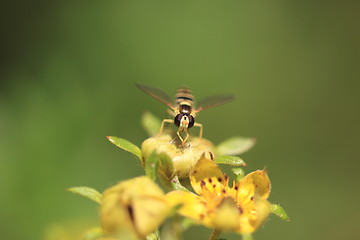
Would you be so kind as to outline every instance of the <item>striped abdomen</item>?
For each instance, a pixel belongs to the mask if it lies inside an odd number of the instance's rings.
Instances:
[[[191,92],[191,90],[185,87],[182,87],[178,89],[175,96],[176,98],[176,104],[177,104],[179,108],[179,112],[191,113],[194,101],[194,97]]]

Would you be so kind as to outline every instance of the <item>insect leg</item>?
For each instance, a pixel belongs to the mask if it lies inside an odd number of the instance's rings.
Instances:
[[[199,138],[202,138],[203,132],[203,125],[199,123],[196,123],[193,125],[200,128]]]
[[[163,119],[161,126],[160,131],[158,135],[162,135],[162,133],[164,126],[165,122],[168,123],[173,123],[173,120],[171,119]]]
[[[177,133],[177,134],[179,138],[182,142],[182,146],[183,145],[185,141],[184,140],[181,136],[180,134],[181,128],[178,128]]]
[[[184,140],[182,140],[182,145],[183,147],[185,143],[189,137],[188,131],[186,127],[184,130],[184,131],[186,134],[186,136]]]

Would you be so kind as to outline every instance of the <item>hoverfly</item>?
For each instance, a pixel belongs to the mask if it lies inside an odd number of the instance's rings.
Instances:
[[[137,83],[136,86],[141,90],[161,102],[165,104],[173,111],[174,119],[164,119],[162,122],[159,134],[162,134],[163,129],[165,123],[174,123],[178,127],[177,134],[182,143],[181,145],[184,146],[184,143],[189,139],[188,129],[194,126],[199,127],[200,129],[199,137],[202,138],[203,130],[202,124],[195,122],[195,117],[197,113],[203,110],[223,104],[235,99],[232,95],[226,95],[212,96],[198,102],[197,107],[198,108],[194,108],[194,97],[191,92],[187,87],[182,87],[178,88],[175,97],[175,102],[173,103],[172,99],[164,92],[157,88]],[[186,135],[184,139],[180,134],[180,132],[185,132]]]

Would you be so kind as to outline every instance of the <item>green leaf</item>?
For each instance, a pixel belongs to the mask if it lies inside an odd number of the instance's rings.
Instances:
[[[192,226],[199,224],[197,223],[196,222],[196,221],[192,219],[188,218],[183,218],[181,222],[180,221],[181,227],[181,229],[184,231],[191,227]]]
[[[143,127],[149,136],[154,136],[158,134],[160,130],[161,124],[161,120],[151,113],[147,111],[143,114],[141,121]]]
[[[214,229],[213,229],[213,231],[209,238],[209,240],[220,240],[219,235],[220,237],[221,231],[222,230]]]
[[[218,154],[221,155],[239,155],[247,151],[253,147],[256,141],[254,138],[237,137],[233,137],[219,144],[216,149]]]
[[[176,240],[183,239],[181,236],[184,229],[182,229],[179,220],[181,219],[177,216],[168,218],[167,221],[165,221],[161,228],[161,232],[160,239],[165,240]]]
[[[219,164],[224,164],[234,166],[246,166],[246,164],[240,157],[234,156],[222,156],[215,158],[215,162]]]
[[[183,186],[182,185],[179,180],[178,176],[176,175],[171,181],[171,185],[172,189],[176,190],[180,190],[188,192],[191,192],[188,189]]]
[[[173,177],[174,173],[174,169],[172,160],[167,153],[163,152],[159,154],[158,153],[159,160],[159,164],[157,173],[159,178],[164,185],[164,186],[172,188],[171,185],[171,181]]]
[[[81,195],[82,196],[92,200],[100,204],[101,203],[102,195],[101,193],[100,193],[96,190],[92,188],[88,187],[83,187],[83,186],[81,187],[76,187],[68,188],[67,191],[77,194]]]
[[[286,212],[281,206],[277,204],[273,204],[272,206],[271,204],[271,212],[276,215],[283,220],[289,221],[290,220]]]
[[[107,136],[108,140],[112,143],[118,147],[119,147],[131,153],[137,157],[141,162],[142,160],[142,154],[140,148],[135,145],[127,140],[125,139],[120,138],[113,136]]]
[[[84,233],[82,238],[80,239],[85,240],[96,240],[102,237],[104,237],[105,233],[103,232],[102,228],[98,227],[94,227],[96,228],[93,228]]]
[[[233,172],[236,176],[236,181],[238,181],[244,177],[245,175],[245,171],[241,168],[233,168],[232,170]]]
[[[155,181],[157,172],[159,165],[160,159],[156,152],[157,151],[153,151],[145,161],[145,170],[146,176],[147,176],[154,181]]]
[[[156,231],[146,236],[146,240],[160,240],[160,234],[158,229],[156,229]]]
[[[159,166],[159,171],[169,180],[172,178],[174,170],[172,159],[167,154],[163,152],[158,155],[160,159]]]

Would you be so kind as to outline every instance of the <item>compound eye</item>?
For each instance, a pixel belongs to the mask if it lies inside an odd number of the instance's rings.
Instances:
[[[193,116],[189,114],[187,115],[189,119],[188,129],[189,128],[193,127],[193,126],[195,122],[195,120]]]
[[[174,124],[178,127],[180,127],[181,120],[184,114],[182,113],[180,113],[176,115],[174,119]]]

